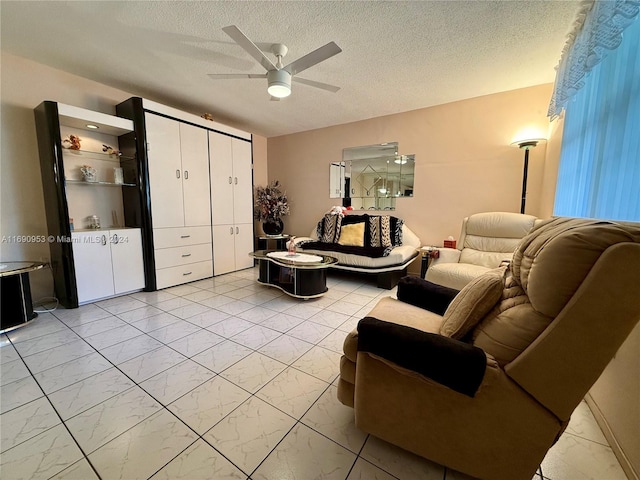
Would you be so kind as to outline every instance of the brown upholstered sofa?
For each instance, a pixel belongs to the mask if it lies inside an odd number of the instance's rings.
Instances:
[[[345,339],[338,390],[339,401],[354,408],[356,425],[362,430],[436,462],[475,477],[493,480],[530,480],[544,456],[564,430],[574,410],[640,318],[640,227],[588,220],[556,218],[536,225],[516,249],[510,268],[492,270],[468,284],[458,293],[416,278],[400,281],[397,299],[383,298]],[[437,313],[426,310],[431,297],[441,299],[432,302]],[[456,295],[448,308],[442,299]]]

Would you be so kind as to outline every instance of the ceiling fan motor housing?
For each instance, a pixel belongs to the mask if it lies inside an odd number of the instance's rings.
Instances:
[[[273,96],[279,98],[283,98],[289,96],[291,92],[291,74],[284,70],[271,70],[267,72],[268,86],[268,93]]]

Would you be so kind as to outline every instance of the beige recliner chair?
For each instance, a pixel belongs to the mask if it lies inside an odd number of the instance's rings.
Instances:
[[[472,215],[463,220],[460,236],[457,242],[457,248],[438,248],[440,257],[433,260],[425,277],[428,281],[451,288],[460,290],[474,278],[493,268],[498,267],[503,260],[510,260],[514,250],[520,241],[531,229],[537,220],[535,216],[506,212],[486,212]]]
[[[340,402],[354,407],[356,425],[362,430],[457,471],[488,480],[530,480],[544,456],[566,427],[571,415],[640,318],[640,227],[587,220],[558,218],[538,224],[516,249],[510,268],[492,270],[468,284],[439,315],[424,309],[430,298],[457,293],[414,277],[405,277],[398,286],[398,300],[384,297],[345,340],[338,389]]]

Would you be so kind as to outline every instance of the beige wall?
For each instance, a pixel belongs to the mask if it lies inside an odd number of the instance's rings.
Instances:
[[[0,156],[0,235],[4,237],[19,235],[46,235],[47,231],[33,108],[46,99],[110,114],[115,114],[115,105],[136,94],[112,88],[105,85],[2,52],[1,60],[2,88],[0,130],[1,145]],[[0,260],[6,261],[19,260],[44,260],[49,258],[49,249],[46,243],[12,243],[2,242],[0,246]],[[31,273],[30,277],[34,300],[54,294],[51,274],[47,269]],[[264,137],[254,136],[254,172],[257,181],[266,178],[266,141]]]
[[[520,129],[533,127],[546,137],[549,125],[546,113],[553,85],[541,85],[378,118],[268,139],[269,180],[279,179],[289,195],[292,214],[285,220],[286,232],[307,236],[324,212],[340,201],[329,197],[329,163],[342,160],[342,148],[398,141],[400,154],[415,154],[416,163],[414,197],[397,199],[396,213],[418,235],[423,244],[442,245],[442,240],[450,235],[458,238],[462,219],[472,213],[487,211],[504,211],[519,212],[520,206],[524,152],[509,145]],[[547,145],[543,143],[531,151],[526,212],[538,216],[549,213],[542,210],[542,183]],[[410,271],[420,271],[416,261]]]
[[[609,430],[608,437],[614,448],[622,451],[634,474],[627,470],[627,477],[632,478],[640,478],[640,357],[640,324],[638,324],[627,339],[590,391],[590,399],[589,403],[597,418],[600,414],[604,419],[603,432]],[[615,437],[612,442],[610,435]]]

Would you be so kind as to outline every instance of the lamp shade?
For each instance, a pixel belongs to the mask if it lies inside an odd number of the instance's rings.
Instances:
[[[538,143],[542,142],[547,140],[544,138],[530,138],[526,139],[522,139],[516,140],[511,143],[511,146],[515,146],[520,148],[523,149],[528,149],[536,147]]]
[[[291,74],[284,70],[272,70],[267,73],[268,84],[268,88],[267,90],[270,95],[277,98],[285,98],[291,94]]]

